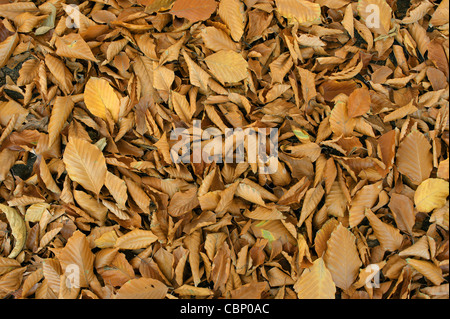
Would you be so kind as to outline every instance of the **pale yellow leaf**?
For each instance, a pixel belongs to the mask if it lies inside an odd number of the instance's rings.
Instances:
[[[142,277],[137,279],[132,279],[124,284],[117,292],[113,299],[163,299],[165,296],[168,290],[167,286],[160,281],[155,279]]]
[[[24,248],[27,235],[27,229],[23,218],[19,212],[15,209],[11,207],[7,206],[3,204],[0,204],[0,210],[5,214],[15,240],[14,248],[13,249],[8,256],[8,258],[15,258],[22,250]]]
[[[429,178],[422,182],[416,190],[414,197],[414,202],[416,207],[419,212],[423,212],[427,213],[432,211],[434,209],[438,209],[444,206],[449,195],[449,182],[442,179],[434,178]]]
[[[115,243],[115,247],[122,249],[131,249],[131,250],[135,249],[146,248],[154,242],[158,240],[158,238],[152,231],[140,229],[135,229],[119,237]]]
[[[84,101],[89,111],[94,115],[106,120],[107,116],[106,112],[110,112],[113,119],[117,122],[119,117],[120,107],[120,102],[114,90],[111,86],[106,80],[101,78],[91,77],[88,81],[85,86],[84,97]]]
[[[313,266],[304,270],[298,281],[294,284],[294,288],[297,293],[299,299],[335,299],[336,287],[334,283],[330,272],[327,268],[323,259],[319,258],[314,261]]]
[[[228,82],[229,83],[235,83],[245,79],[248,75],[247,70],[248,65],[247,61],[243,58],[241,54],[231,50],[223,50],[206,57],[205,61],[211,71],[216,78],[222,83]]]
[[[219,2],[218,13],[223,22],[227,25],[231,32],[231,36],[234,41],[239,42],[241,38],[244,33],[245,21],[244,6],[242,2],[238,0],[223,0]]]
[[[105,182],[107,169],[105,159],[101,151],[94,145],[85,140],[78,138],[71,138],[66,146],[63,157],[63,161],[66,167],[70,179],[82,185],[86,189],[95,193],[95,194],[99,194],[100,191]]]
[[[284,17],[297,20],[301,24],[314,22],[320,19],[321,11],[320,5],[306,0],[276,0],[277,11]]]

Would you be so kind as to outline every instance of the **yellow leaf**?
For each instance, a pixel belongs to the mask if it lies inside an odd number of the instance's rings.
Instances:
[[[430,25],[435,26],[440,26],[449,23],[449,0],[443,0],[438,6],[432,15],[432,17],[430,21]]]
[[[329,192],[325,198],[325,203],[326,209],[328,214],[337,217],[343,217],[347,206],[347,200],[341,187],[338,181],[334,181]]]
[[[116,231],[112,230],[103,234],[98,238],[94,240],[95,245],[100,248],[110,248],[114,247],[118,238]]]
[[[191,118],[190,106],[185,96],[178,93],[172,90],[171,95],[171,99],[173,107],[176,113],[180,118],[180,119],[186,123],[189,123]]]
[[[0,68],[1,68],[6,65],[9,59],[15,48],[19,42],[19,37],[18,33],[14,33],[16,34],[10,36],[0,43]]]
[[[219,2],[218,13],[223,22],[227,25],[231,32],[231,36],[234,41],[239,42],[244,32],[245,22],[244,6],[242,2],[238,0],[223,0]]]
[[[276,209],[276,207],[267,207],[258,206],[255,210],[251,211],[246,210],[243,214],[245,217],[256,220],[279,220],[287,218],[280,211]]]
[[[417,22],[423,18],[434,5],[427,1],[423,1],[425,2],[422,2],[412,10],[407,10],[409,11],[407,16],[400,22],[403,24],[410,24],[416,22]]]
[[[223,242],[227,239],[227,235],[224,233],[221,232],[217,233],[210,233],[206,235],[206,238],[204,244],[204,248],[209,259],[212,261],[218,250],[221,246]]]
[[[264,220],[262,221],[257,221],[252,224],[251,228],[255,236],[264,238],[272,242],[281,238],[283,244],[291,243],[294,246],[297,242],[289,231],[283,224],[281,220]]]
[[[78,183],[86,189],[91,191],[98,195],[105,181],[107,169],[105,159],[101,151],[95,146],[85,140],[78,138],[71,138],[66,146],[63,157],[63,161],[66,167],[70,179]]]
[[[150,13],[161,11],[169,10],[175,0],[137,0],[138,3],[146,6],[145,11],[145,12]]]
[[[0,275],[3,275],[11,271],[20,267],[21,266],[19,262],[16,260],[11,258],[1,257],[0,255]]]
[[[231,50],[223,50],[208,56],[205,59],[205,61],[211,71],[216,78],[222,83],[228,82],[229,83],[235,83],[240,81],[246,79],[248,74],[247,71],[248,64],[241,54]]]
[[[213,0],[176,0],[170,12],[170,13],[178,17],[187,19],[193,23],[200,21],[207,20],[215,10],[218,4]]]
[[[423,212],[427,213],[432,211],[434,209],[438,209],[444,206],[449,195],[449,182],[441,179],[435,178],[429,178],[422,182],[417,189],[414,195],[414,202],[416,207],[419,212]]]
[[[11,20],[12,20],[18,15],[22,14],[24,12],[28,12],[37,13],[40,11],[39,10],[33,2],[23,2],[7,3],[3,2],[0,6],[0,16],[5,17]]]
[[[323,258],[319,258],[314,261],[313,266],[304,270],[298,281],[294,284],[294,288],[297,293],[299,299],[335,299],[336,287],[334,283],[330,272],[325,265]]]
[[[320,19],[321,9],[319,4],[304,0],[276,0],[277,9],[280,14],[284,17],[289,19],[293,19],[297,20],[299,24],[311,23],[316,21]]]
[[[449,227],[449,201],[447,201],[445,205],[441,208],[434,211],[430,218],[430,222],[431,222],[435,223],[443,228],[448,231]]]
[[[146,278],[142,277],[137,279],[132,279],[124,284],[117,292],[113,299],[163,299],[168,291],[168,287],[158,280],[150,278]]]
[[[101,78],[91,77],[86,84],[84,94],[84,101],[88,109],[92,114],[101,118],[107,121],[107,116],[106,112],[109,111],[113,119],[117,122],[119,118],[120,106],[120,102],[114,90],[111,86],[106,80]]]
[[[129,178],[124,178],[128,191],[135,202],[138,205],[141,210],[147,214],[151,213],[150,212],[149,208],[151,200],[144,190],[135,182]]]
[[[15,258],[22,250],[26,242],[27,230],[24,220],[20,213],[15,209],[6,205],[0,204],[0,210],[5,214],[12,232],[12,234],[15,239],[15,244],[13,249],[8,256],[8,258]]]
[[[56,294],[59,294],[60,287],[61,275],[62,274],[60,262],[56,259],[51,258],[47,258],[42,261],[43,274],[45,279],[44,279],[47,283],[49,288]]]
[[[347,5],[347,6],[345,10],[344,17],[342,21],[342,24],[352,39],[353,37],[354,39],[354,25],[353,20],[354,20],[353,16],[353,12],[352,5],[351,4]]]
[[[34,287],[32,286],[36,285],[43,277],[43,272],[42,268],[39,268],[31,274],[24,280],[22,290],[22,297],[24,298],[33,293],[29,291]]]
[[[417,111],[417,109],[413,104],[413,99],[410,103],[395,110],[383,118],[383,122],[395,121],[396,120],[404,117],[408,115]]]
[[[381,35],[385,35],[389,32],[391,23],[392,14],[392,10],[388,3],[384,0],[358,0],[357,10],[361,18],[362,22],[364,22],[370,30]]]
[[[196,286],[201,282],[200,273],[200,254],[201,236],[201,232],[202,231],[198,230],[188,235],[184,238],[183,242],[186,248],[189,252],[189,264],[191,269],[194,286]]]
[[[43,236],[42,237],[39,244],[39,251],[49,244],[53,239],[61,230],[64,227],[60,226],[49,231]]]
[[[371,101],[369,91],[367,88],[358,88],[349,95],[348,102],[348,115],[352,118],[366,114],[370,109],[370,105]]]
[[[122,249],[138,249],[147,247],[159,238],[155,235],[154,235],[152,231],[139,229],[135,229],[119,237],[116,242],[115,247]]]
[[[177,60],[180,52],[180,50],[183,45],[185,37],[185,35],[183,35],[180,39],[169,47],[161,54],[159,62],[159,65],[163,65],[164,63],[169,62],[175,60]]]

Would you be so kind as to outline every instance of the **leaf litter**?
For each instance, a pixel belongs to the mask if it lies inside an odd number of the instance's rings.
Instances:
[[[130,298],[373,299],[423,299],[448,298],[449,142],[449,68],[448,13],[449,1],[411,0],[213,0],[11,1],[1,0],[0,7],[0,298],[63,298],[98,299]],[[194,121],[201,121],[200,132],[212,127],[224,134],[228,128],[277,128],[278,168],[272,173],[261,172],[251,160],[235,163],[215,161],[173,162],[173,129],[186,128],[188,140],[196,140]],[[209,152],[214,142],[202,140],[201,152]]]

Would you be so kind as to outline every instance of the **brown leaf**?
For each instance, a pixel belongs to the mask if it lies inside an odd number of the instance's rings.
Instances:
[[[91,250],[85,235],[79,231],[75,231],[69,239],[64,247],[57,256],[57,258],[61,264],[62,271],[72,273],[76,276],[78,276],[79,283],[79,287],[88,287],[92,280],[94,280],[95,275],[93,271],[94,255]]]
[[[190,22],[194,23],[200,21],[207,20],[216,9],[217,3],[213,0],[176,0],[170,11],[170,13],[179,17],[188,19]]]
[[[402,243],[403,237],[400,233],[400,231],[392,226],[381,221],[370,209],[365,209],[365,215],[368,219],[373,229],[374,233],[380,244],[385,250],[391,251],[395,251],[399,249]]]
[[[326,251],[323,257],[327,268],[330,272],[336,286],[344,290],[348,290],[355,281],[357,277],[362,264],[359,256],[355,242],[356,240],[355,236],[340,223],[331,234],[330,238],[327,242],[327,246]]]
[[[150,278],[143,278],[133,279],[125,283],[117,292],[114,297],[114,299],[160,299],[164,298],[168,290],[167,286],[157,280]]]
[[[348,116],[352,118],[366,114],[370,109],[370,105],[371,101],[370,96],[368,89],[364,88],[360,88],[353,91],[350,95],[348,99],[348,106],[347,104],[348,112]]]
[[[425,136],[416,129],[405,137],[400,144],[396,155],[397,165],[399,172],[407,176],[416,186],[429,177],[432,169],[432,155],[430,151],[431,147]]]

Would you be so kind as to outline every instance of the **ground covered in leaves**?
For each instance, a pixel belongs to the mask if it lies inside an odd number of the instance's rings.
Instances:
[[[449,246],[449,109],[449,31],[449,0],[178,0],[0,1],[0,298],[329,298],[449,298]],[[171,148],[178,142],[170,138],[173,129],[186,128],[188,140],[195,140],[194,120],[201,121],[200,131],[215,127],[224,138],[227,128],[277,128],[277,171],[262,171],[263,159],[252,162],[249,136],[245,136],[245,161],[236,164],[203,160],[174,163]],[[222,148],[208,148],[214,141],[205,139],[200,143],[202,152],[222,158]]]

